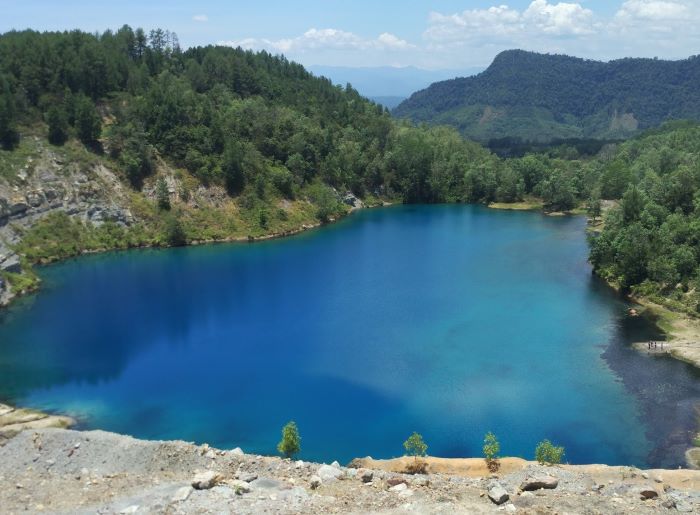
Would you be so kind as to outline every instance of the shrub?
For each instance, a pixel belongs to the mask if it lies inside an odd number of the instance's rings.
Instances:
[[[560,464],[564,456],[564,447],[555,446],[548,440],[546,439],[537,445],[535,452],[535,457],[538,462],[543,465],[549,465]]]
[[[425,456],[428,447],[423,440],[422,435],[416,432],[414,432],[404,443],[403,445],[407,455],[412,456],[416,459],[420,456]]]
[[[493,473],[498,471],[500,467],[500,461],[498,455],[500,451],[500,444],[496,436],[491,432],[489,432],[485,435],[483,448],[483,452],[488,469]]]
[[[290,458],[297,454],[301,451],[301,447],[300,443],[301,439],[296,423],[294,421],[290,421],[282,428],[282,438],[277,447],[278,451],[287,458]]]

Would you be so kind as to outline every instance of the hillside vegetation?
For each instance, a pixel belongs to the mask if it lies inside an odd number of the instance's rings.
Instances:
[[[508,137],[531,141],[574,138],[596,138],[611,139],[627,137],[641,130],[657,126],[670,119],[700,119],[700,56],[679,61],[628,58],[605,63],[561,55],[546,55],[517,50],[500,53],[488,69],[479,75],[436,83],[412,96],[395,109],[394,115],[420,122],[453,126],[467,137],[481,141]]]

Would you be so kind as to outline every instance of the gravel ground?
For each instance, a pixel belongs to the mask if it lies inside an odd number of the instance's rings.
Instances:
[[[587,514],[692,512],[700,510],[700,491],[680,488],[683,484],[694,488],[700,479],[700,471],[685,471],[667,483],[659,471],[644,472],[626,467],[605,467],[603,471],[589,467],[543,467],[533,464],[505,475],[481,478],[439,474],[409,476],[385,470],[359,469],[243,454],[240,450],[224,451],[183,442],[144,441],[101,431],[82,432],[50,428],[24,431],[10,439],[0,450],[0,512],[5,513],[125,514],[132,513],[431,513],[583,513]],[[545,483],[551,488],[527,491]],[[667,477],[682,471],[667,471]],[[498,506],[489,496],[503,503]]]

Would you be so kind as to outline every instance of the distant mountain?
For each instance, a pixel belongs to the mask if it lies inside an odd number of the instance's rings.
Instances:
[[[411,118],[415,121],[451,125],[459,129],[465,136],[481,141],[507,137],[535,141],[547,141],[558,138],[616,138],[627,137],[643,129],[656,126],[669,119],[700,119],[700,55],[679,61],[628,58],[605,63],[561,55],[540,54],[518,50],[511,50],[499,54],[488,69],[479,75],[440,82],[414,94],[394,110],[394,116]]]
[[[370,96],[369,99],[378,104],[382,105],[391,110],[395,108],[408,98],[404,96]]]
[[[344,86],[349,83],[364,96],[371,98],[380,97],[408,97],[415,92],[425,88],[435,82],[453,78],[459,76],[467,76],[483,71],[483,68],[431,70],[426,70],[414,67],[358,67],[313,66],[306,68],[317,76],[325,76],[333,82]]]

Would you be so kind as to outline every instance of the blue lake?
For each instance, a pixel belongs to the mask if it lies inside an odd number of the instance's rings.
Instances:
[[[283,424],[294,418],[302,431],[303,459],[347,461],[356,456],[392,457],[403,453],[402,443],[412,431],[422,432],[433,456],[480,456],[484,432],[492,430],[500,437],[503,454],[531,458],[537,442],[547,437],[565,446],[570,463],[679,465],[694,424],[692,406],[700,397],[699,379],[693,368],[673,360],[648,358],[629,349],[630,341],[659,337],[648,320],[627,318],[625,303],[591,275],[583,217],[553,218],[536,213],[500,212],[476,206],[404,206],[359,212],[340,223],[288,239],[257,243],[123,252],[86,257],[43,268],[44,290],[0,313],[0,400],[75,415],[83,428],[98,428],[158,439],[176,438],[273,454]]]

